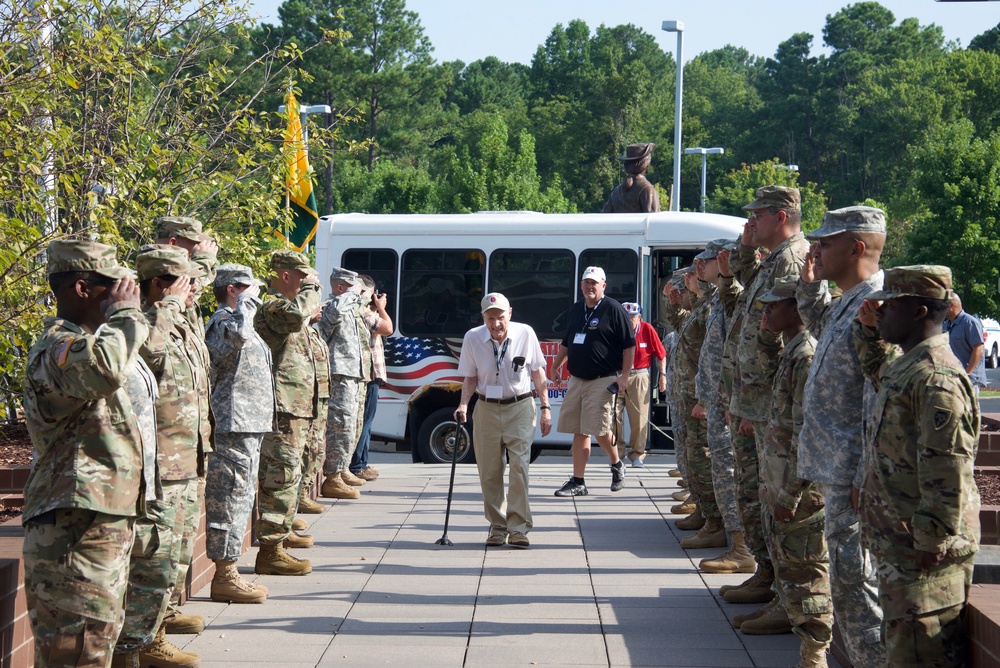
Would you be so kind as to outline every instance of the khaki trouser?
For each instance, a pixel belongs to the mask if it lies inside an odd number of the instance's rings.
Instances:
[[[489,523],[491,532],[518,532],[527,534],[533,526],[528,497],[530,455],[536,423],[536,410],[534,402],[529,398],[515,403],[504,405],[478,400],[473,415],[473,443],[484,501],[485,516]],[[505,452],[510,462],[509,489],[506,500],[504,492]]]
[[[650,374],[649,370],[638,373],[630,373],[628,385],[618,396],[616,420],[616,428],[618,449],[620,457],[638,461],[644,460],[649,428]],[[624,424],[622,418],[623,411],[627,413],[630,430],[627,453],[622,436],[624,431]]]

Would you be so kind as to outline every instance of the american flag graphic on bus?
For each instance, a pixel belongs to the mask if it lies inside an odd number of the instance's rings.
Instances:
[[[391,337],[384,340],[387,383],[381,388],[380,397],[407,399],[411,393],[424,385],[437,381],[448,381],[461,382],[462,378],[457,374],[458,362],[457,356],[461,346],[461,339]]]

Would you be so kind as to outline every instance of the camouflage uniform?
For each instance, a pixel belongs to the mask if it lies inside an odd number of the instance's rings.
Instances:
[[[962,613],[967,602],[980,534],[979,519],[980,501],[973,474],[980,419],[972,383],[951,350],[947,334],[933,335],[902,355],[882,341],[878,331],[855,322],[854,331],[864,373],[879,387],[866,440],[865,471],[860,510],[865,540],[874,552],[878,566],[880,601],[884,614],[883,626],[888,666],[968,666],[968,633]],[[885,290],[870,294],[871,299],[890,299],[910,294],[939,299],[950,298],[951,274],[948,268],[920,266],[886,270]],[[944,555],[937,565],[922,569],[916,561],[915,550]]]
[[[826,645],[831,641],[833,618],[826,544],[824,538],[824,499],[814,483],[800,479],[797,474],[798,439],[802,421],[802,393],[815,350],[815,340],[806,329],[788,341],[781,353],[773,384],[773,403],[760,460],[761,494],[764,501],[762,519],[781,600],[796,635]],[[775,522],[773,511],[779,505],[794,512],[789,522]],[[794,298],[794,282],[788,286],[788,294]]]
[[[303,459],[311,421],[319,416],[318,390],[322,379],[318,377],[315,357],[310,344],[309,320],[320,304],[319,285],[314,282],[304,282],[293,302],[276,291],[272,291],[254,318],[255,328],[272,352],[277,412],[277,429],[264,437],[261,450],[258,506],[261,513],[257,528],[258,539],[263,544],[273,545],[282,542],[289,534],[299,500]],[[316,276],[303,255],[289,251],[278,251],[272,254],[271,268],[292,268]]]
[[[317,385],[317,417],[310,422],[303,462],[303,488],[308,495],[323,467],[326,454],[326,439],[331,389],[330,356],[328,347],[314,327],[309,327],[310,343],[316,365]]]
[[[139,349],[149,330],[139,309],[119,304],[105,312],[106,323],[93,334],[60,317],[45,318],[43,331],[27,355],[23,414],[34,446],[33,465],[24,490],[24,540],[25,596],[34,639],[36,665],[107,666],[120,628],[134,518],[142,506],[143,452],[139,428],[124,384],[134,372]],[[115,248],[89,241],[55,241],[48,246],[48,274],[87,270],[116,280],[127,274],[115,261]]]
[[[357,292],[349,291],[335,297],[324,306],[318,327],[321,336],[328,346],[331,374],[331,386],[326,436],[326,460],[323,467],[324,473],[329,475],[339,474],[348,469],[363,426],[363,413],[367,383],[371,374],[370,332],[363,319],[361,297]]]
[[[763,306],[759,299],[771,289],[778,278],[799,273],[810,246],[801,233],[796,233],[784,241],[760,261],[760,267],[746,291],[742,325],[736,340],[736,353],[738,377],[734,379],[730,408],[731,415],[749,419],[753,424],[758,463],[757,470],[744,470],[743,475],[747,477],[744,488],[748,493],[755,488],[759,489],[759,463],[762,455],[764,435],[771,403],[770,391],[782,344],[780,336],[760,329]],[[738,252],[742,263],[753,266],[757,255],[757,249],[740,245]],[[759,562],[761,558],[754,549],[759,547],[747,541]],[[760,504],[759,498],[752,501],[750,505]]]
[[[816,355],[808,377],[803,398],[804,419],[799,444],[798,474],[802,478],[817,482],[826,500],[826,537],[829,553],[829,569],[836,619],[852,662],[856,665],[884,665],[885,652],[881,637],[882,614],[878,602],[877,578],[874,563],[862,543],[860,518],[851,501],[851,486],[861,487],[863,471],[860,462],[864,436],[864,422],[871,413],[874,391],[870,381],[865,381],[854,343],[852,327],[864,298],[882,286],[884,272],[878,271],[834,300],[826,281],[800,282],[797,292],[798,310],[805,324],[817,338]],[[823,226],[808,236],[813,239],[843,232],[848,227],[862,231],[879,231],[878,227],[862,226],[853,217],[841,215],[862,208],[852,208],[826,213]]]
[[[262,301],[245,292],[238,296],[236,310],[222,304],[211,317],[205,329],[207,346],[211,357],[212,407],[216,423],[215,451],[208,456],[206,483],[206,552],[213,561],[237,561],[242,553],[243,537],[252,511],[258,478],[261,443],[264,435],[273,429],[275,403],[271,351],[253,328],[254,317]],[[224,265],[219,273],[231,285],[229,276],[237,265]],[[248,268],[243,268],[248,280],[253,280]]]
[[[117,645],[119,652],[148,645],[161,623],[177,582],[186,580],[186,570],[181,564],[190,564],[193,541],[184,542],[185,521],[191,514],[200,519],[199,479],[204,470],[204,455],[210,448],[211,429],[207,406],[190,398],[208,394],[208,354],[200,336],[195,334],[185,313],[185,305],[178,296],[166,296],[161,301],[144,304],[144,312],[150,327],[149,337],[139,352],[157,380],[158,398],[156,403],[157,457],[163,497],[148,504],[145,514],[137,524],[136,544],[130,564],[124,626]],[[203,271],[191,262],[184,250],[172,246],[153,245],[143,247],[136,262],[139,281],[165,275],[198,277]]]
[[[707,440],[711,461],[712,484],[717,505],[721,514],[726,532],[730,534],[741,531],[740,519],[736,503],[735,463],[729,429],[725,419],[725,409],[721,402],[719,393],[721,370],[727,327],[727,320],[720,296],[716,290],[710,302],[710,311],[706,321],[706,333],[700,354],[696,380],[696,392],[698,401],[705,408],[707,415]]]
[[[675,390],[680,417],[684,424],[685,440],[684,445],[690,477],[686,478],[693,498],[700,503],[702,515],[707,519],[720,518],[721,514],[716,502],[712,481],[712,465],[709,453],[706,420],[692,417],[691,412],[697,402],[695,388],[700,354],[705,337],[706,325],[715,288],[704,283],[708,288],[693,306],[691,313],[684,321],[680,329],[675,361]]]
[[[678,358],[677,351],[680,339],[679,331],[684,321],[691,312],[678,305],[668,304],[667,317],[672,328],[670,346],[668,350],[668,382],[667,395],[670,407],[675,457],[678,469],[685,481],[690,480],[690,476],[685,447],[685,424],[681,410],[681,401],[678,378],[682,372],[678,368]],[[689,488],[692,500],[696,501],[693,491]],[[685,289],[682,283],[681,290]]]

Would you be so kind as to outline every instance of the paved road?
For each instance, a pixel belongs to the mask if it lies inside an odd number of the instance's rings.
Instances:
[[[475,466],[459,466],[448,534],[454,547],[434,545],[442,533],[449,467],[410,464],[408,454],[376,453],[373,458],[383,475],[364,487],[357,502],[321,502],[329,507],[325,514],[306,516],[317,545],[297,553],[313,561],[313,573],[303,577],[252,576],[255,548],[240,560],[240,572],[268,586],[271,596],[263,605],[227,605],[210,602],[207,587],[183,608],[206,616],[208,627],[200,636],[173,636],[180,645],[201,655],[201,666],[280,666],[287,668],[339,665],[464,666],[484,665],[669,666],[789,666],[798,663],[798,639],[794,636],[742,636],[728,620],[754,607],[726,604],[715,592],[721,584],[742,582],[746,575],[703,575],[695,569],[696,562],[721,550],[683,551],[669,512],[676,481],[665,475],[673,456],[653,455],[646,470],[630,469],[625,491],[609,493],[610,472],[598,453],[590,467],[591,496],[564,500],[551,496],[569,473],[570,458],[544,454],[532,467],[532,500],[535,524],[531,549],[483,548],[486,532]]]

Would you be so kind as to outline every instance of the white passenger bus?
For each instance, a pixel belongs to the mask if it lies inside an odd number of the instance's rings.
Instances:
[[[512,303],[512,320],[532,325],[548,360],[549,393],[554,426],[566,387],[566,376],[551,378],[551,364],[566,328],[565,318],[571,305],[580,298],[579,283],[584,267],[601,265],[607,274],[607,295],[619,301],[637,301],[643,305],[644,318],[656,325],[659,287],[676,267],[687,265],[710,239],[737,237],[745,220],[730,216],[685,212],[664,212],[653,214],[544,214],[529,212],[489,212],[459,215],[400,215],[338,214],[321,218],[316,239],[316,268],[325,284],[333,267],[341,266],[373,277],[379,291],[389,294],[387,307],[396,329],[385,341],[388,382],[381,388],[372,438],[409,443],[414,462],[450,462],[454,440],[453,412],[459,403],[461,380],[456,371],[463,334],[482,323],[479,300],[489,292],[502,292]],[[536,433],[533,457],[543,448],[569,448],[571,436],[553,431],[546,438]],[[475,461],[471,447],[459,451],[459,461]],[[471,444],[471,405],[467,430]]]

